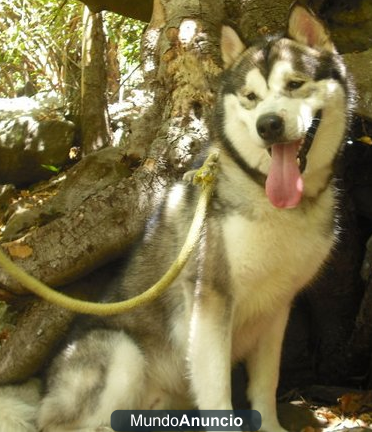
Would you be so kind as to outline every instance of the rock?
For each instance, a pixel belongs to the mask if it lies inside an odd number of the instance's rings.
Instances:
[[[349,71],[354,78],[357,90],[357,104],[356,111],[358,115],[372,120],[372,77],[371,73],[372,65],[372,48],[363,52],[346,54],[343,56]]]
[[[19,97],[25,96],[30,97],[34,96],[37,92],[37,90],[35,86],[31,81],[27,81],[25,84],[25,85],[20,88],[18,88],[16,92],[18,98]]]
[[[323,11],[323,18],[327,21],[332,34],[332,38],[340,53],[359,51],[364,51],[370,47],[370,41],[369,36],[372,32],[372,2],[369,0],[346,0],[341,1],[323,2],[328,4]]]
[[[50,177],[69,161],[69,151],[73,143],[75,128],[73,123],[65,120],[62,114],[61,105],[56,97],[49,97],[42,101],[39,96],[32,98],[23,97],[11,99],[0,99],[0,183],[5,184],[9,183],[19,186],[30,184]]]
[[[129,93],[125,95],[125,100],[108,106],[111,125],[114,133],[112,145],[125,147],[127,139],[131,132],[132,123],[145,115],[146,111],[151,105],[153,102],[153,96],[144,90],[136,89],[132,89]],[[138,80],[141,78],[138,75]]]

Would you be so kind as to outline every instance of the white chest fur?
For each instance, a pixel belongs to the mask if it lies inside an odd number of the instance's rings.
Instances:
[[[241,323],[252,317],[274,309],[280,304],[290,302],[295,294],[316,275],[328,255],[334,240],[333,232],[330,228],[330,222],[332,217],[331,192],[325,191],[326,196],[320,198],[320,203],[307,211],[303,208],[281,210],[268,207],[256,217],[246,217],[238,213],[233,213],[225,218],[222,228],[226,254],[229,266],[231,285],[234,295],[236,305],[243,310],[239,314]]]

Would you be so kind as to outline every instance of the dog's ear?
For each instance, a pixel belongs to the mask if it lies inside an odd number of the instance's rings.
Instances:
[[[223,25],[221,32],[221,53],[225,68],[231,66],[234,61],[246,50],[246,46],[238,34],[231,26],[227,25]]]
[[[287,32],[288,36],[300,43],[304,44],[316,49],[324,49],[332,52],[336,51],[328,32],[320,20],[317,19],[310,11],[296,3],[292,7],[290,12]]]

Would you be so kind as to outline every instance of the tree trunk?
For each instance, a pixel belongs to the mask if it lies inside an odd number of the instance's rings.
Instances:
[[[120,67],[118,58],[118,54],[119,48],[117,44],[109,40],[107,44],[107,74],[109,102],[112,104],[119,101],[120,81]]]
[[[102,14],[92,12],[85,6],[83,22],[84,28],[82,52],[82,75],[81,98],[81,118],[82,150],[84,155],[108,146],[111,140],[111,132],[108,115],[107,106],[107,83],[106,60],[106,41],[103,29]]]

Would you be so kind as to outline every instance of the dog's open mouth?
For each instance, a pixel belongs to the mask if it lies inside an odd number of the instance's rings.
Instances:
[[[269,199],[274,206],[280,208],[294,208],[301,202],[304,187],[303,183],[302,174],[306,168],[307,156],[313,142],[315,134],[321,119],[321,112],[318,112],[307,132],[304,138],[289,142],[272,144],[270,151],[272,161],[266,181],[266,193]]]
[[[306,169],[307,159],[307,155],[312,145],[316,132],[321,121],[322,115],[322,111],[318,110],[309,128],[306,133],[305,138],[303,139],[299,149],[298,156],[297,156],[300,170],[301,174]]]

